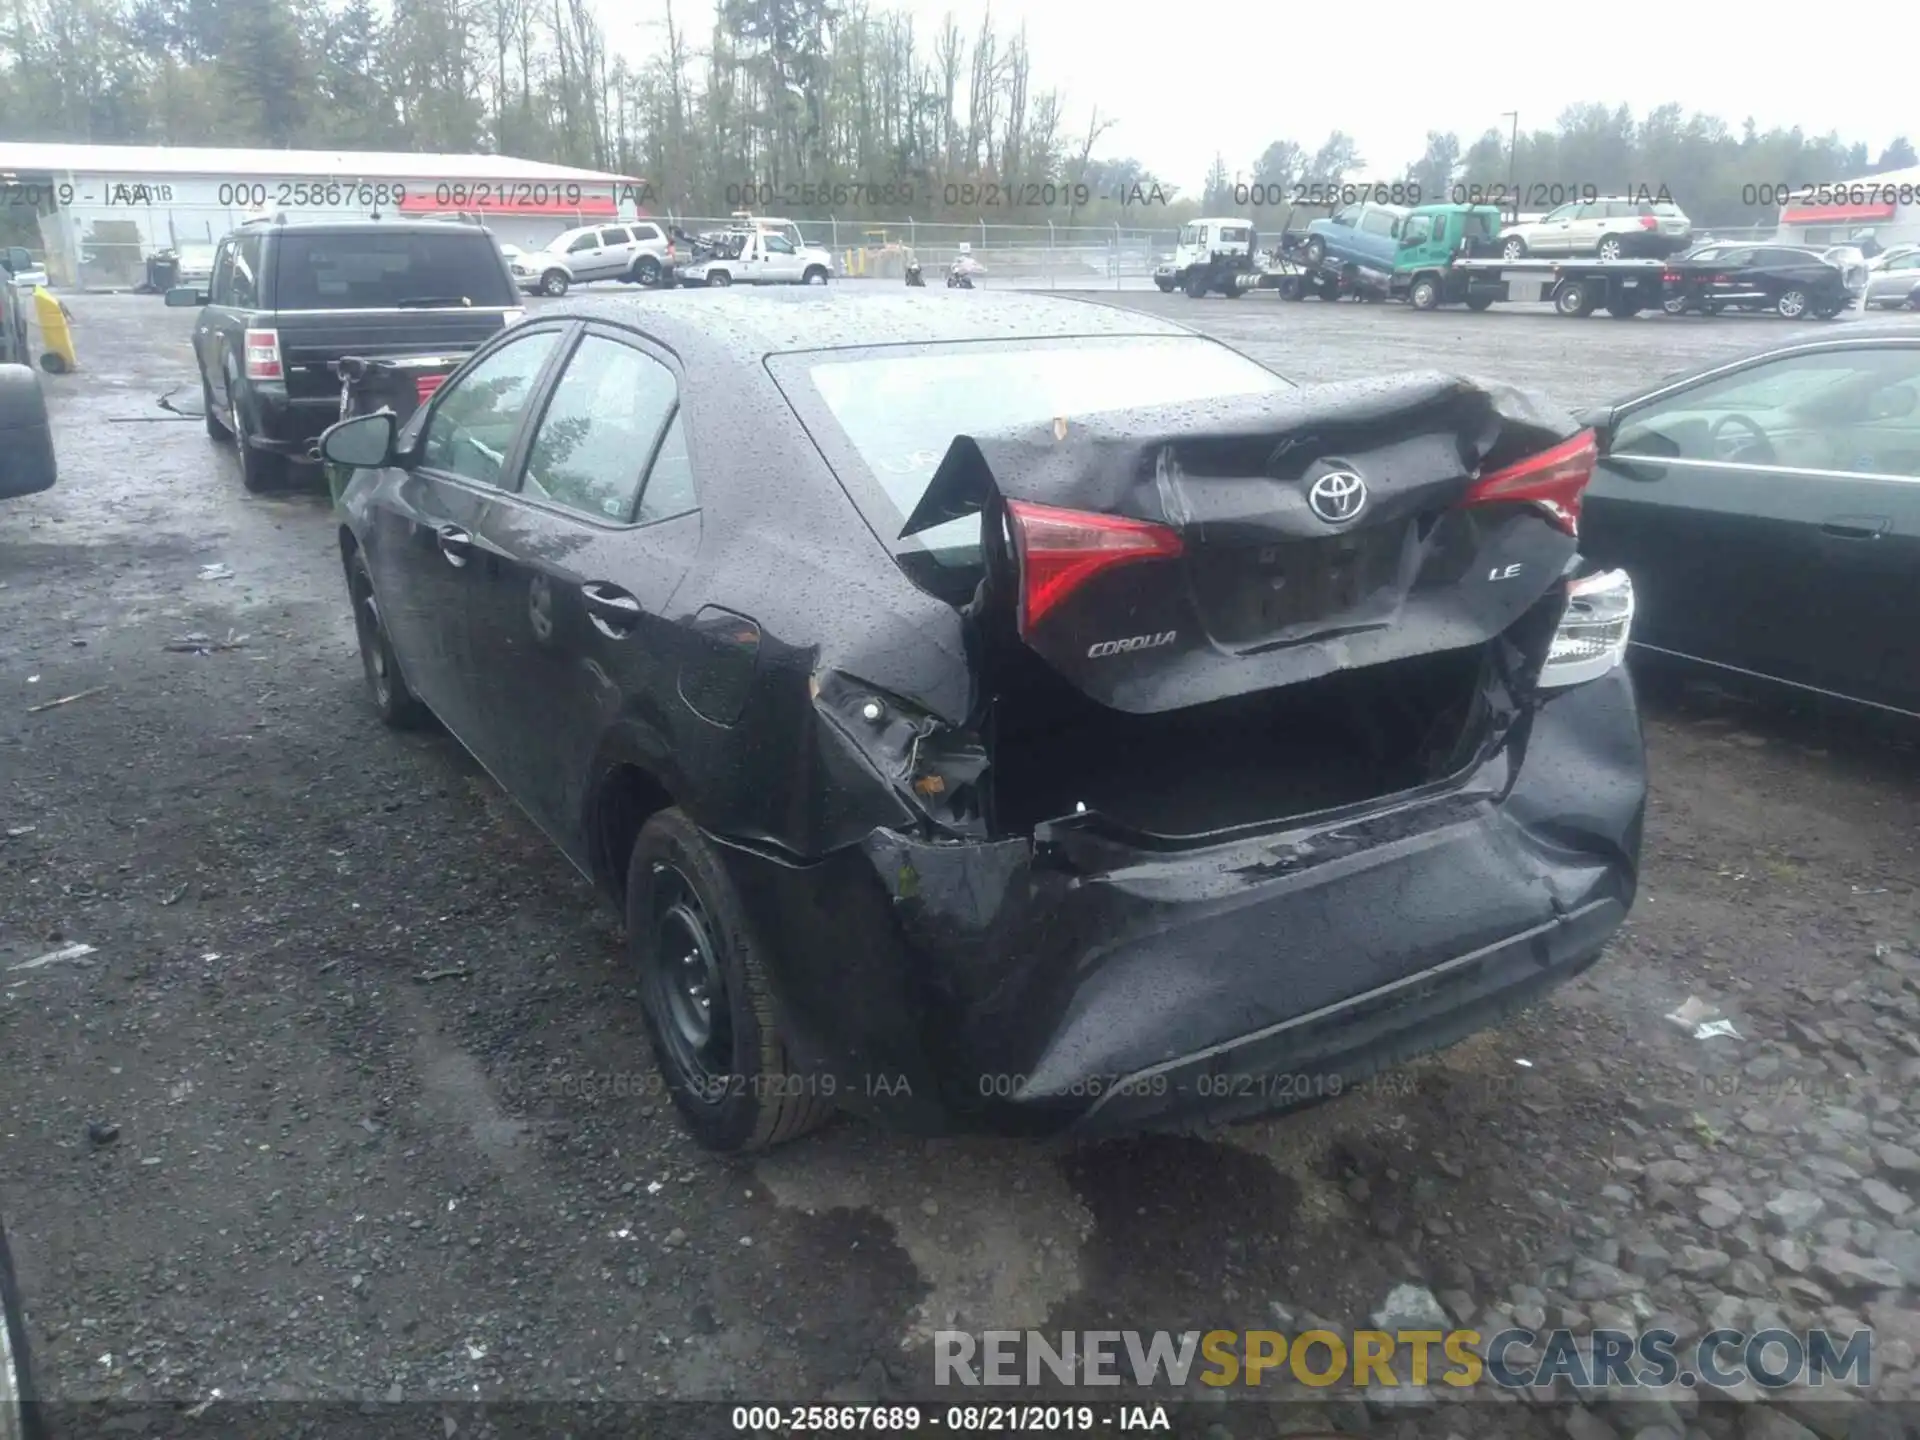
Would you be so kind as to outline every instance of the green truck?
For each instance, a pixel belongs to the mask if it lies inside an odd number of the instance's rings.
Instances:
[[[1498,206],[1437,204],[1415,207],[1403,220],[1389,292],[1421,311],[1457,303],[1479,312],[1498,302],[1546,301],[1564,316],[1585,317],[1602,308],[1622,319],[1662,304],[1666,263],[1658,259],[1502,259],[1498,241],[1506,218]]]

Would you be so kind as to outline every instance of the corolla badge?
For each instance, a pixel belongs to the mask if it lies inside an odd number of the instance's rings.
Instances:
[[[1317,517],[1330,524],[1343,524],[1357,517],[1366,503],[1367,489],[1361,476],[1351,471],[1340,470],[1327,472],[1315,480],[1308,493],[1308,504]]]

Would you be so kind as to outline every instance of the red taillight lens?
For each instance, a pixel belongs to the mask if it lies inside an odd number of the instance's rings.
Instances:
[[[272,329],[247,329],[244,335],[245,376],[251,380],[275,380],[283,378],[283,369],[277,331]]]
[[[1582,497],[1597,461],[1597,445],[1593,432],[1587,429],[1564,443],[1478,480],[1467,493],[1462,504],[1533,503],[1545,511],[1557,527],[1577,537]]]
[[[1667,271],[1663,273],[1663,283],[1668,284],[1679,284],[1683,278],[1682,272]]]
[[[415,383],[417,403],[424,404],[437,392],[446,379],[446,375],[424,375],[416,377]]]
[[[1184,547],[1180,536],[1170,528],[1152,523],[1009,500],[1007,505],[1015,544],[1022,568],[1020,632],[1027,635],[1043,616],[1097,574],[1123,563],[1182,555]]]
[[[1640,217],[1640,223],[1642,229],[1649,230],[1653,230],[1658,228],[1658,220],[1656,216],[1649,214]]]

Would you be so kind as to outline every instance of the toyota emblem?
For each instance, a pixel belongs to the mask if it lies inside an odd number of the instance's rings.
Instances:
[[[1311,486],[1308,497],[1310,507],[1319,518],[1330,524],[1342,524],[1353,520],[1363,510],[1367,497],[1367,488],[1361,476],[1352,471],[1340,470],[1322,474]]]

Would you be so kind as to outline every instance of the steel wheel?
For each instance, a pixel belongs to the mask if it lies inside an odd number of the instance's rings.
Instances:
[[[408,688],[384,625],[365,560],[356,554],[349,571],[349,585],[357,639],[369,692],[383,721],[393,729],[413,729],[425,725],[430,713]]]
[[[653,862],[653,918],[656,962],[646,979],[662,1040],[693,1094],[711,1105],[726,1099],[731,1078],[737,1073],[731,1005],[720,946],[704,906],[690,880],[673,864]]]

